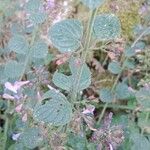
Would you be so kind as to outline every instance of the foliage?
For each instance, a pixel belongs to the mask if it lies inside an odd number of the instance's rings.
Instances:
[[[0,96],[0,149],[5,150],[27,150],[31,149],[48,150],[106,150],[110,149],[123,150],[127,149],[132,150],[139,149],[148,150],[150,146],[150,79],[150,57],[149,44],[150,27],[149,20],[150,4],[148,0],[143,1],[143,6],[139,9],[141,2],[136,3],[127,1],[84,0],[74,3],[69,0],[36,0],[20,1],[0,0]],[[130,25],[130,14],[133,19]],[[142,20],[141,24],[135,24],[141,22],[138,20]],[[125,15],[129,16],[128,21]],[[77,8],[75,13],[73,8]],[[141,15],[137,14],[138,10]],[[91,59],[88,58],[90,54]],[[134,13],[131,12],[135,9]]]

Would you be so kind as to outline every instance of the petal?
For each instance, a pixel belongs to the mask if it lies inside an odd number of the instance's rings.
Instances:
[[[23,104],[18,105],[16,108],[15,107],[16,112],[20,113],[22,108]]]
[[[3,94],[3,96],[1,96],[5,99],[9,99],[12,100],[16,99],[14,97],[8,94]]]
[[[15,93],[17,93],[17,91],[16,87],[11,84],[10,82],[6,82],[5,84],[5,88]]]
[[[31,81],[17,81],[14,83],[14,87],[18,90],[23,86],[29,83]]]

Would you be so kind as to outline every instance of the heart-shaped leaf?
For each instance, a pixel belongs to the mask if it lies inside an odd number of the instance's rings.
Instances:
[[[40,121],[47,123],[49,123],[55,126],[58,126],[67,124],[71,119],[72,113],[72,108],[70,103],[69,103],[64,95],[60,93],[58,93],[52,90],[53,91],[49,91],[49,97],[50,95],[52,99],[51,99],[47,102],[44,104],[39,104],[35,107],[33,115],[35,120]]]
[[[79,48],[80,47],[80,43],[82,36],[83,32],[83,28],[81,24],[82,23],[77,20],[73,19],[67,19],[53,25],[49,32],[49,36],[53,44],[59,51],[63,53],[68,52],[73,52]]]
[[[110,89],[106,88],[102,88],[104,89],[101,89],[99,94],[100,96],[100,100],[103,102],[112,102],[114,98],[113,94]]]
[[[141,105],[145,107],[143,108],[149,108],[150,106],[150,92],[148,88],[141,88],[136,94],[136,98],[139,104],[141,104]]]
[[[105,40],[105,41],[107,40],[111,40],[116,38],[119,37],[121,31],[121,27],[119,19],[113,14],[103,14],[98,16],[97,16],[95,20],[93,29],[94,31],[94,35],[95,35],[97,39],[102,41]]]
[[[20,77],[21,74],[23,70],[23,64],[21,64],[15,61],[9,61],[5,66],[4,73],[5,77],[13,79]]]
[[[28,49],[28,44],[24,37],[21,35],[16,35],[14,36],[10,39],[10,40],[8,44],[9,49],[19,54],[26,54]]]
[[[115,74],[119,74],[121,71],[121,67],[119,62],[115,61],[111,62],[108,66],[108,70],[112,73]]]
[[[61,73],[58,73],[58,71],[56,71],[53,76],[53,83],[58,87],[64,89],[62,90],[70,91],[72,86],[72,80],[71,76],[67,76]]]
[[[31,49],[32,57],[39,58],[45,58],[47,56],[48,52],[48,46],[44,43],[45,42],[39,41],[35,43],[34,44]]]
[[[29,128],[23,132],[20,137],[20,142],[26,147],[30,149],[33,149],[42,144],[43,139],[42,136],[39,135],[41,134],[39,129],[37,128]]]

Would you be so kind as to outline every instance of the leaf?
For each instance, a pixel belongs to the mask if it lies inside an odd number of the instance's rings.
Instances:
[[[115,61],[111,62],[108,66],[108,70],[112,73],[115,74],[119,74],[121,71],[121,67],[119,63],[120,62]]]
[[[23,64],[21,64],[17,62],[12,60],[13,61],[9,61],[5,66],[4,73],[5,77],[13,79],[13,78],[17,78],[20,77],[21,74],[23,70]]]
[[[79,48],[80,47],[80,43],[83,33],[83,28],[81,24],[82,23],[77,20],[73,19],[68,19],[61,21],[53,25],[49,32],[49,36],[53,44],[59,51],[63,53],[68,52],[73,52]]]
[[[30,0],[26,3],[25,8],[25,10],[30,13],[39,11],[39,9],[41,5],[41,4],[40,0]]]
[[[25,148],[22,143],[16,143],[12,145],[11,145],[8,150],[28,150],[26,149]]]
[[[124,62],[124,66],[128,68],[129,69],[134,69],[135,67],[135,61],[132,59],[128,59]]]
[[[8,44],[9,49],[19,54],[26,54],[28,50],[28,44],[24,37],[21,35],[16,35],[14,36],[10,39],[10,40]]]
[[[115,90],[117,99],[119,99],[123,100],[128,99],[131,95],[129,89],[128,91],[128,86],[124,83],[118,83]]]
[[[94,9],[99,7],[103,4],[105,0],[81,0],[82,3],[91,9]]]
[[[31,13],[29,18],[32,22],[34,25],[41,24],[46,20],[47,15],[44,13],[38,12],[34,12],[36,13]]]
[[[99,94],[100,96],[101,101],[104,102],[112,102],[114,98],[114,97],[110,89],[106,88],[102,88],[104,89],[101,89]]]
[[[93,28],[94,32],[94,34],[98,40],[103,40],[101,41],[105,40],[103,41],[108,40],[112,40],[118,37],[119,37],[121,31],[121,27],[119,19],[113,14],[103,14],[98,16],[97,16],[95,20]]]
[[[75,87],[79,89],[77,91],[79,92],[87,88],[88,88],[91,83],[91,77],[92,79],[91,74],[91,72],[89,68],[86,63],[82,64],[82,62],[79,58],[79,60],[74,58],[72,58],[69,63],[69,65],[72,75],[72,83],[74,87],[75,85]],[[76,77],[77,79],[80,75],[79,86],[80,87],[76,87],[77,86],[76,83]],[[80,70],[83,72],[79,75],[78,74]],[[83,66],[82,70],[81,70],[81,65],[83,65]]]
[[[4,73],[5,66],[1,65],[0,66],[0,83],[2,84],[6,82],[8,80]]]
[[[73,134],[75,133],[71,133],[68,135],[67,146],[73,149],[74,150],[87,150],[86,144],[86,140],[85,136],[77,135]]]
[[[135,55],[136,53],[135,49],[133,48],[128,48],[126,49],[125,49],[124,53],[126,57],[131,57]]]
[[[67,101],[66,97],[62,94],[60,94],[52,90],[49,94],[50,95],[52,99],[51,99],[47,102],[44,104],[40,104],[35,107],[34,111],[33,116],[35,120],[40,121],[47,123],[49,123],[55,126],[65,125],[66,124],[71,120],[72,114],[72,109],[71,104]]]
[[[76,64],[78,63],[78,60],[74,58],[73,57],[70,61],[69,66],[71,71],[71,75],[69,76],[65,75],[61,73],[59,73],[56,71],[53,77],[53,83],[58,87],[64,89],[62,90],[67,90],[68,92],[75,88],[76,88],[77,92],[79,92],[87,88],[91,83],[91,72],[89,68],[86,64],[84,64],[82,70],[80,70],[81,66],[81,63],[80,65]],[[82,72],[79,76],[78,73],[79,71],[83,71]],[[81,78],[80,79],[78,83],[75,82],[77,82],[77,78]]]
[[[138,133],[132,133],[131,135],[131,139],[133,142],[131,149],[132,150],[149,150],[150,147],[150,143],[147,138],[146,138],[142,135]]]
[[[45,58],[47,56],[48,52],[48,47],[44,42],[40,41],[36,42],[35,42],[31,49],[32,57],[39,58]]]
[[[140,104],[145,108],[149,108],[150,106],[150,93],[148,88],[141,88],[140,90],[136,92],[136,98],[139,104]]]
[[[43,140],[43,138],[39,135],[41,134],[39,129],[37,128],[30,128],[26,129],[21,135],[20,138],[20,142],[23,143],[24,146],[30,149],[33,149],[41,145]]]
[[[56,71],[53,76],[53,79],[52,80],[55,85],[60,88],[67,91],[70,91],[72,86],[72,80],[71,76],[67,76],[61,73],[58,73],[58,71]]]

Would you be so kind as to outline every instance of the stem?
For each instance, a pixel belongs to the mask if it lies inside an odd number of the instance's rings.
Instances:
[[[81,56],[82,63],[80,68],[79,69],[77,73],[77,78],[75,80],[75,86],[73,87],[73,91],[71,97],[71,99],[74,103],[77,99],[78,92],[80,81],[80,80],[82,73],[84,65],[86,61],[86,56],[87,58],[88,51],[90,47],[91,39],[93,28],[94,21],[97,13],[98,11],[98,9],[94,9],[96,10],[92,10],[90,14],[91,14],[90,17],[87,28],[86,32],[86,36],[83,50]]]
[[[150,28],[149,26],[148,28],[141,33],[134,42],[131,47],[132,49],[135,45],[144,35]]]
[[[9,119],[7,115],[7,112],[5,112],[5,117],[6,117],[5,121],[4,130],[4,138],[3,149],[6,150],[7,146],[7,137],[9,125]],[[7,104],[7,110],[9,110],[10,106],[10,102],[8,99]]]

